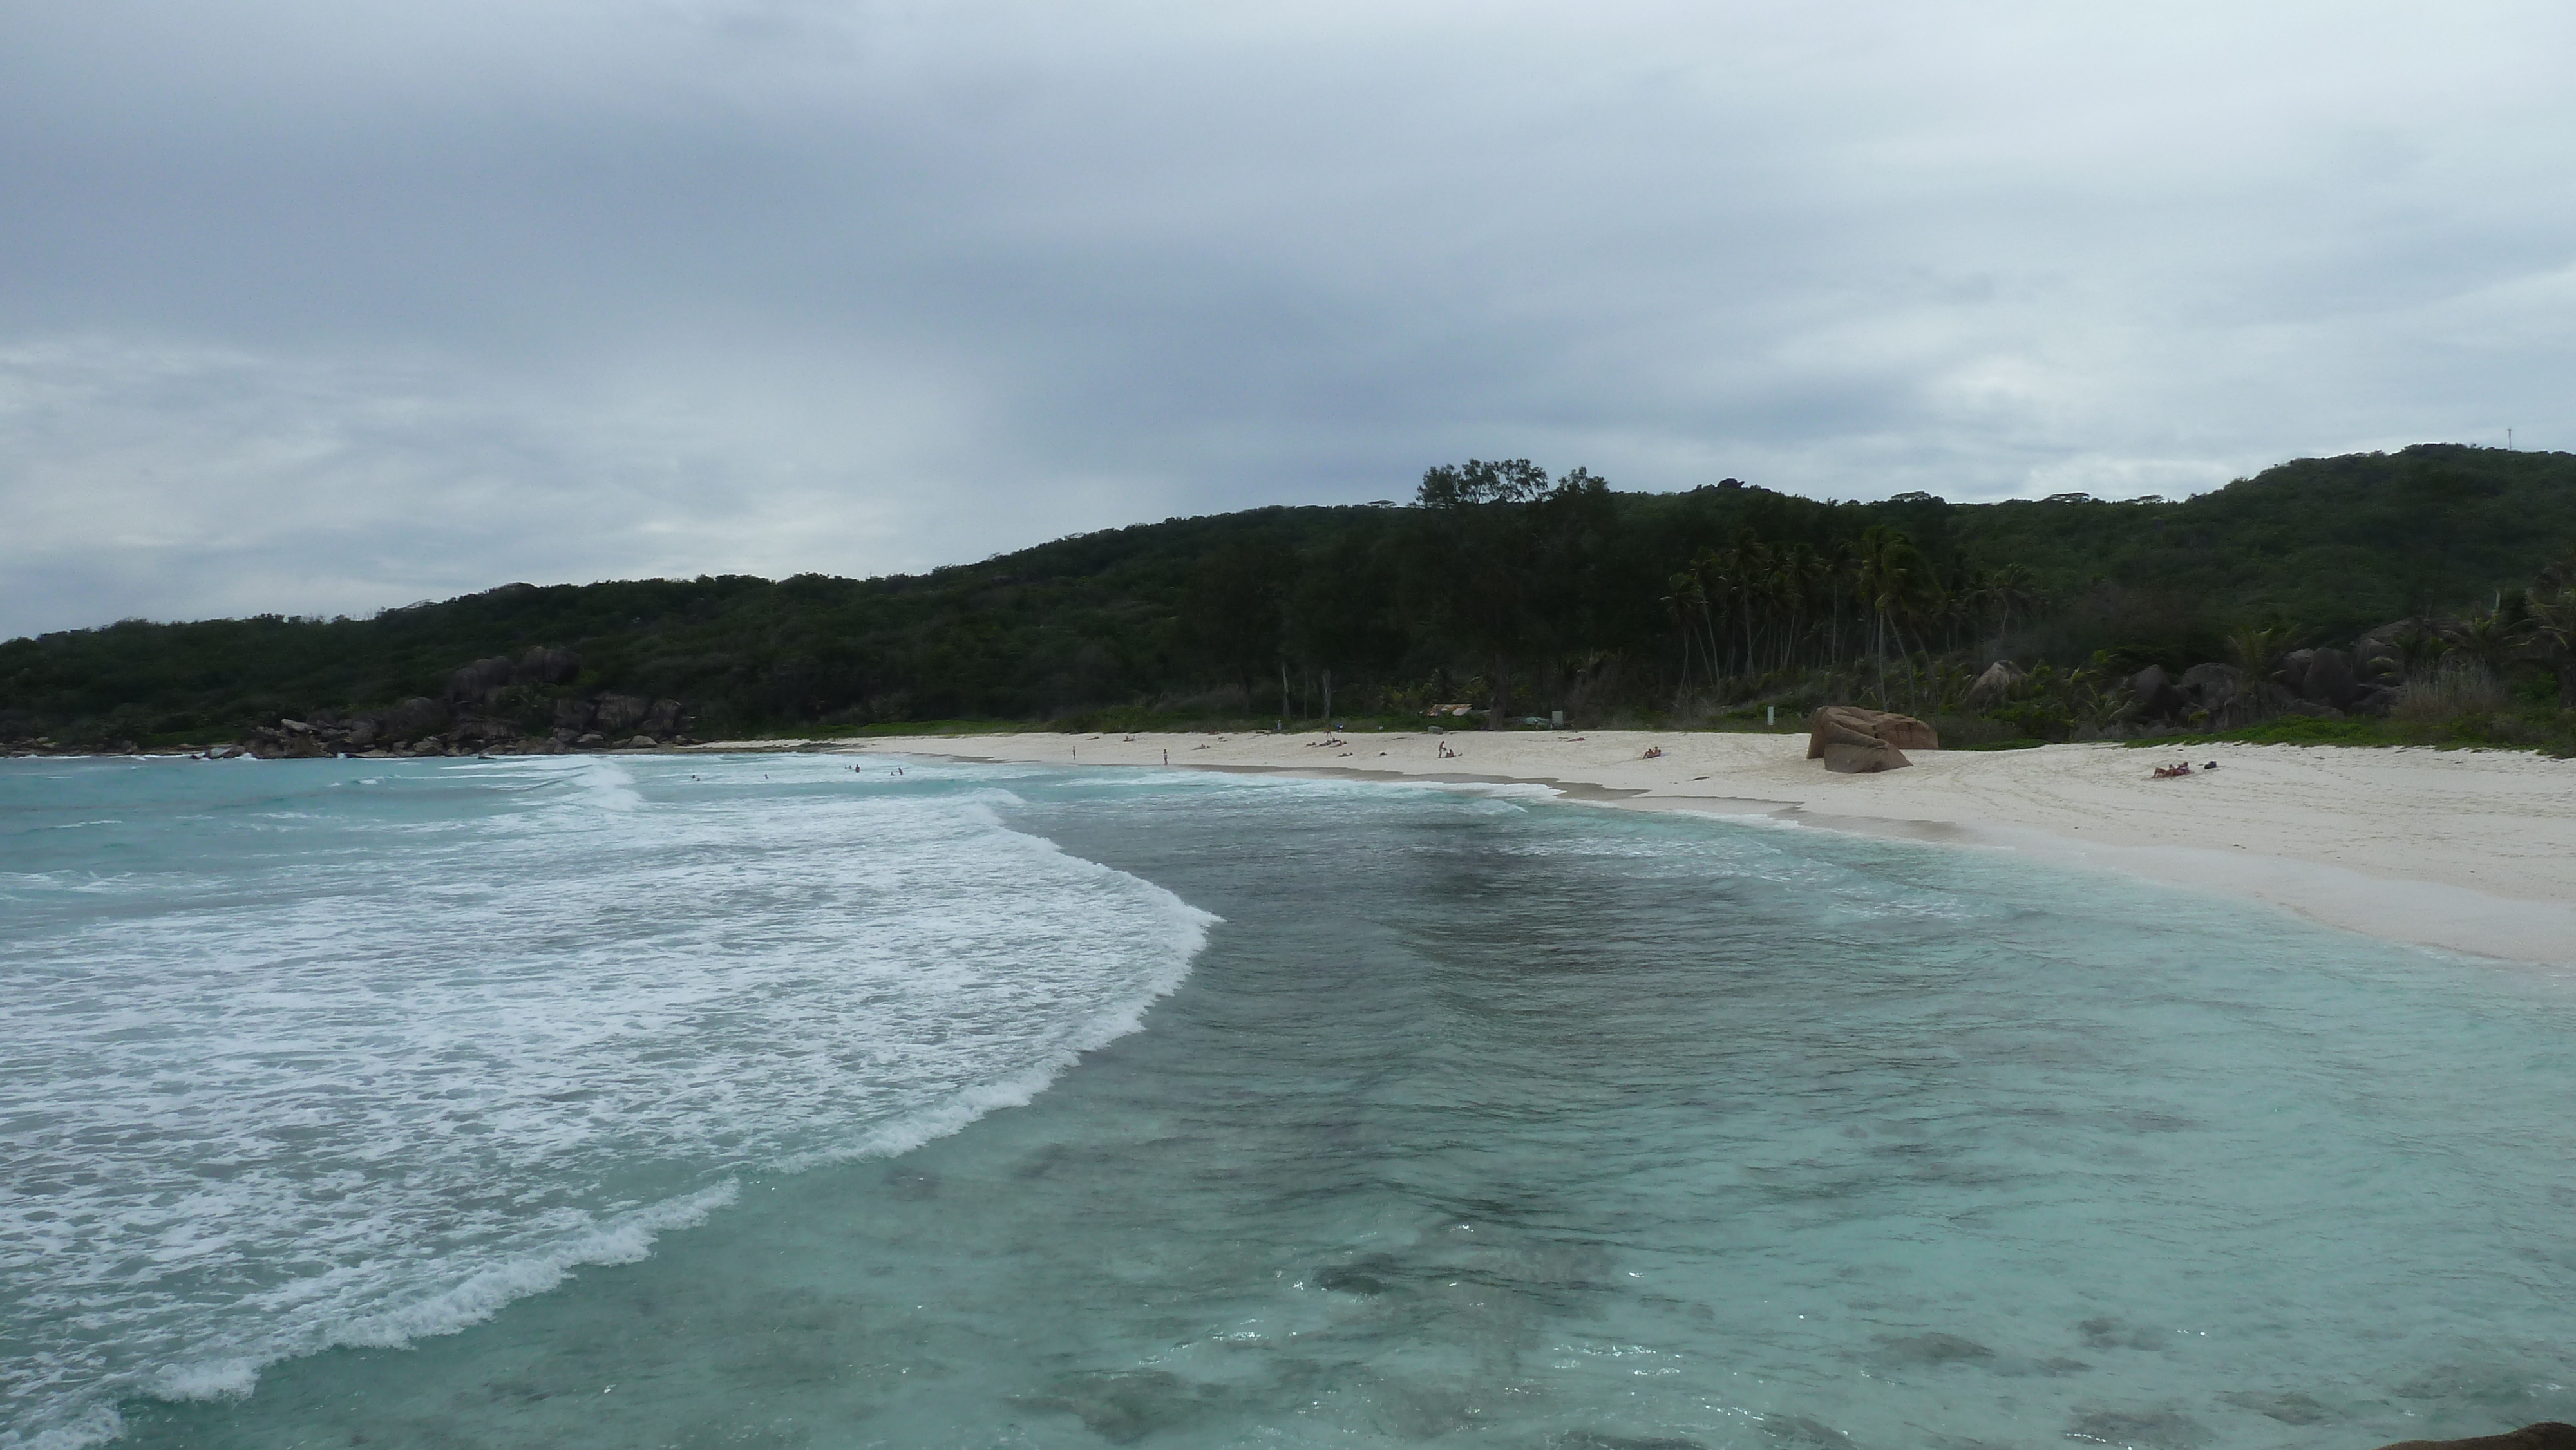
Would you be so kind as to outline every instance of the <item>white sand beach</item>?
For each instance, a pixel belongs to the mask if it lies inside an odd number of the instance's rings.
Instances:
[[[1913,768],[1876,775],[1836,775],[1805,759],[1805,733],[1463,732],[1354,733],[1331,745],[1321,735],[1055,734],[887,738],[835,743],[832,749],[1109,768],[1171,765],[1424,780],[1546,783],[1580,799],[1626,808],[1766,815],[1796,823],[2009,850],[2259,899],[2331,925],[2390,939],[2576,972],[2576,763],[2511,752],[2196,744],[2189,759],[2220,764],[2183,779],[2151,780],[2151,768],[2183,758],[2179,751],[2073,744],[2004,752],[1912,751]]]

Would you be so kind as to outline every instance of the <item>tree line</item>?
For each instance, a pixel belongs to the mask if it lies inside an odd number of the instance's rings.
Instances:
[[[2050,499],[1962,505],[1919,492],[1876,501],[1808,499],[1725,479],[1676,493],[1623,493],[1581,467],[1558,477],[1528,460],[1471,460],[1429,468],[1403,504],[1263,509],[1083,534],[970,565],[875,579],[718,577],[504,588],[362,618],[135,622],[0,642],[0,738],[208,740],[303,709],[372,707],[435,694],[466,661],[547,645],[577,652],[581,676],[560,688],[687,701],[702,735],[966,719],[1278,722],[1471,704],[1498,721],[1564,710],[1579,721],[1712,719],[1765,695],[1788,701],[1825,690],[1898,706],[1948,701],[1992,659],[2103,682],[2153,662],[2175,670],[2227,657],[2231,635],[2264,628],[2280,646],[2342,644],[2388,621],[2501,615],[2511,646],[2469,641],[2519,671],[2559,604],[2541,569],[2576,552],[2576,456],[2424,444],[2398,453],[2296,461],[2189,500]]]

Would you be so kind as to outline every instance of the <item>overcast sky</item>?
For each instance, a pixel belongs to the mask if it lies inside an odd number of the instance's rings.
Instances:
[[[2568,394],[2576,342],[2576,7],[2558,4],[2209,3],[1169,4],[500,0],[0,0],[0,636],[140,617],[359,612],[508,583],[727,572],[881,574],[974,559],[1073,531],[1271,503],[1404,498],[1431,463],[1517,455],[1659,491],[1730,477],[1823,497],[2196,493],[2285,458],[2438,440],[2576,449]]]

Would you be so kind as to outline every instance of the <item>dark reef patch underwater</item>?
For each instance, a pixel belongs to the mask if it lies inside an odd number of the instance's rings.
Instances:
[[[5,762],[0,857],[6,1011],[27,1051],[0,1081],[0,1330],[13,1446],[122,1436],[125,1447],[1459,1445],[1589,1450],[1938,1446],[2359,1447],[2575,1417],[2576,997],[2568,983],[2335,934],[2262,910],[1973,851],[1550,803],[1537,792],[914,763],[906,776],[793,757],[368,763]]]

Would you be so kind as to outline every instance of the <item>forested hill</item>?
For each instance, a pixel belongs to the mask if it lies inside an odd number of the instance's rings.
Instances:
[[[2284,643],[2338,644],[2396,618],[2493,604],[2576,552],[2576,455],[2422,444],[2402,452],[2295,461],[2184,502],[2054,499],[1958,505],[1921,493],[1876,503],[1820,502],[1725,480],[1678,494],[1623,494],[1580,472],[1558,481],[1518,463],[1434,470],[1407,506],[1273,508],[1102,531],[923,575],[867,579],[722,577],[503,588],[364,618],[129,622],[0,643],[0,739],[214,741],[284,716],[455,698],[459,666],[539,648],[573,652],[570,677],[524,680],[476,706],[541,725],[551,701],[605,693],[685,702],[698,734],[971,717],[1040,720],[1116,708],[1212,719],[1318,715],[1328,688],[1346,713],[1500,694],[1510,711],[1573,707],[1579,714],[1668,711],[1691,690],[1741,693],[1782,672],[1945,657],[2182,664],[2219,655],[2223,637],[2259,624]]]

